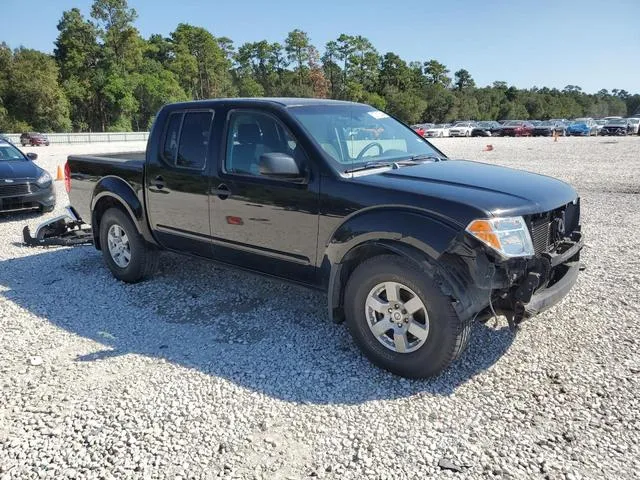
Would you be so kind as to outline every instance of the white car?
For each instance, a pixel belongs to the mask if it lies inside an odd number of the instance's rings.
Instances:
[[[475,126],[475,122],[457,122],[454,126],[450,128],[449,133],[451,137],[470,137],[472,131]]]
[[[636,118],[632,117],[627,119],[628,124],[628,128],[629,134],[633,134],[636,135],[639,133],[640,127],[640,118]]]
[[[436,137],[440,138],[445,137],[450,137],[449,130],[452,124],[436,124],[431,128],[427,129],[424,136],[433,138]]]

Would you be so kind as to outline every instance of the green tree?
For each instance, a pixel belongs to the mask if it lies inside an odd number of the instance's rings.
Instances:
[[[171,63],[171,69],[180,81],[183,88],[192,98],[199,99],[232,96],[237,92],[233,85],[230,71],[231,63],[213,35],[203,28],[181,23],[171,35],[173,46],[173,59]]]
[[[450,87],[451,79],[448,75],[449,71],[444,64],[441,63],[436,60],[430,60],[424,63],[424,73],[427,80],[429,84],[434,85],[440,85],[446,88]]]
[[[454,75],[455,82],[454,82],[456,90],[461,91],[468,89],[475,88],[475,83],[471,75],[468,71],[464,69],[459,69],[461,70],[456,71]]]
[[[10,121],[15,124],[19,122],[34,129],[48,132],[57,131],[68,131],[72,128],[69,113],[69,103],[58,81],[59,75],[59,70],[53,58],[41,52],[35,50],[20,48],[14,52],[7,73],[7,86],[3,103]]]
[[[285,41],[285,50],[287,53],[288,60],[296,65],[295,69],[298,77],[299,86],[302,90],[307,73],[306,63],[309,61],[311,44],[307,33],[299,29],[295,29],[289,33]]]

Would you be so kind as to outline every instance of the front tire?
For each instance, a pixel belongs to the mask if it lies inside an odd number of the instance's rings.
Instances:
[[[100,225],[100,244],[104,260],[112,274],[119,280],[129,283],[135,283],[150,277],[154,274],[158,266],[158,253],[151,245],[147,244],[137,230],[129,216],[118,208],[110,208],[104,213]]]
[[[443,293],[427,272],[403,257],[392,255],[382,255],[367,260],[358,266],[349,279],[345,293],[346,323],[354,340],[372,362],[382,368],[407,378],[423,378],[435,376],[448,367],[462,352],[468,343],[471,324],[460,319],[453,308],[450,297]]]

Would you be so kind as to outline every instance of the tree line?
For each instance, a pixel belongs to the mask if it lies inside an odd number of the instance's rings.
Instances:
[[[128,6],[127,0],[95,0],[88,19],[76,8],[64,12],[57,26],[59,32],[53,55],[22,47],[13,50],[5,43],[0,44],[0,131],[141,131],[149,128],[158,109],[167,102],[220,97],[251,96],[285,96],[332,98],[368,103],[391,114],[408,123],[452,121],[458,119],[480,120],[570,118],[585,116],[631,115],[640,109],[640,95],[617,89],[588,94],[573,84],[561,90],[548,87],[521,89],[498,80],[490,86],[478,87],[468,70],[460,69],[452,74],[445,65],[434,59],[408,62],[393,52],[382,53],[364,36],[342,34],[325,45],[322,52],[312,44],[307,33],[298,29],[290,31],[282,43],[263,40],[235,46],[231,38],[215,36],[204,28],[182,23],[167,37],[155,33],[145,40],[135,27],[136,11]]]

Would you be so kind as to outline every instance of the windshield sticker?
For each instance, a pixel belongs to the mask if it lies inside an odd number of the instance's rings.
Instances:
[[[370,114],[369,115],[375,119],[378,119],[389,118],[389,116],[383,112],[379,111],[371,111],[366,113]]]

